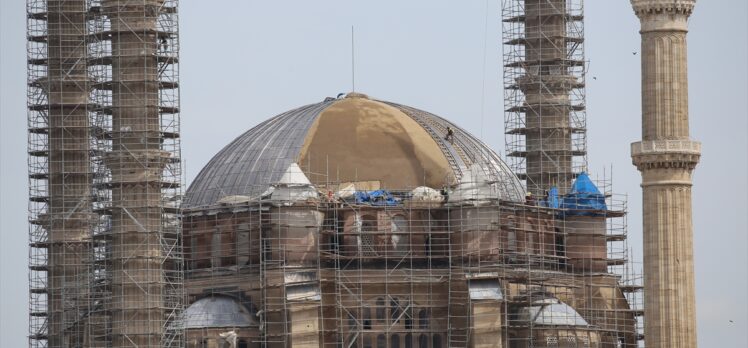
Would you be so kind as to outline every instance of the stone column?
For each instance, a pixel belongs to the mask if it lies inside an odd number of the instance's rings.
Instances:
[[[700,143],[691,140],[689,136],[688,117],[687,51],[686,43],[687,22],[696,0],[631,0],[634,10],[641,21],[642,97],[642,141],[632,144],[632,161],[642,173],[643,203],[645,326],[645,339],[648,347],[696,347],[696,332],[692,238],[691,175],[700,157]]]

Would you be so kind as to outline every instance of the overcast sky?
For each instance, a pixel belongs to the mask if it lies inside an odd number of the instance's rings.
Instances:
[[[181,1],[181,76],[183,155],[187,163],[188,183],[214,153],[235,137],[265,119],[289,109],[350,90],[350,26],[356,27],[356,89],[373,97],[414,106],[444,116],[480,136],[497,151],[504,152],[501,74],[500,1],[392,0],[364,1],[193,1]],[[690,109],[692,137],[703,143],[702,159],[695,173],[693,195],[698,327],[700,346],[748,347],[748,170],[748,52],[747,2],[743,0],[700,0],[690,22],[689,47]],[[613,167],[614,191],[629,195],[629,243],[637,260],[641,260],[641,205],[640,176],[629,160],[629,143],[640,139],[640,56],[631,53],[639,51],[638,22],[626,0],[595,0],[586,2],[586,53],[590,62],[587,82],[590,168],[593,176]],[[0,347],[20,347],[26,344],[27,322],[27,182],[25,84],[25,9],[23,0],[0,0],[0,120],[1,124],[0,279]],[[485,103],[481,104],[485,84]]]

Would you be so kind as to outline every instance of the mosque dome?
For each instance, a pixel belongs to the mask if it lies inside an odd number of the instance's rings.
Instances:
[[[479,167],[497,187],[498,199],[520,201],[524,199],[524,188],[517,177],[492,149],[477,138],[443,118],[427,112],[399,104],[371,99],[362,94],[350,93],[344,98],[328,98],[319,103],[304,106],[278,115],[260,124],[241,135],[217,153],[201,171],[189,187],[183,203],[186,209],[212,205],[223,197],[240,195],[256,197],[281,178],[291,164],[297,163],[312,183],[318,186],[327,182],[378,182],[381,188],[392,190],[403,190],[423,186],[439,188],[459,182],[463,175]],[[445,139],[448,126],[455,133],[451,140]]]

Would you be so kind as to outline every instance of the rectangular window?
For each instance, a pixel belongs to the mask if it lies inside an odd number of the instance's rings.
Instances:
[[[236,244],[237,266],[241,267],[242,266],[249,265],[250,241],[249,228],[249,224],[245,223],[237,225],[236,236]]]
[[[197,236],[191,235],[189,238],[190,253],[189,268],[193,269],[197,268],[197,260],[199,256],[198,249],[198,240]]]
[[[508,239],[508,250],[511,252],[515,252],[517,247],[516,232],[512,230],[513,231],[509,231],[507,235]]]
[[[219,231],[213,232],[211,243],[211,267],[221,267],[221,235]]]

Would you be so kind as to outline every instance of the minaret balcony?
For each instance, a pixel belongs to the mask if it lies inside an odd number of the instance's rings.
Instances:
[[[633,162],[640,170],[652,168],[669,167],[679,167],[693,169],[700,159],[701,149],[701,143],[693,140],[652,140],[646,141],[635,142],[631,144],[631,154]]]

